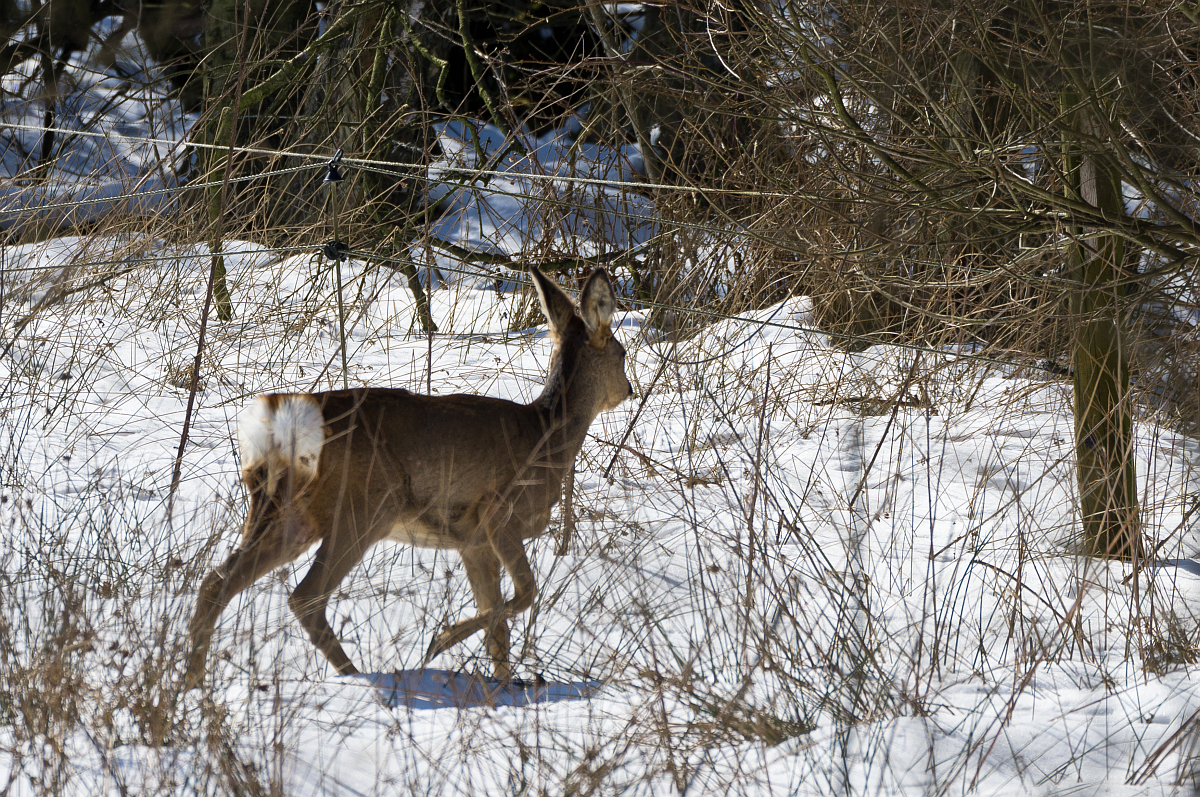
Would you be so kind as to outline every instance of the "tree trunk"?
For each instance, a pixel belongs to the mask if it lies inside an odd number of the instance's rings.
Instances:
[[[1089,555],[1137,560],[1144,558],[1137,501],[1130,409],[1128,351],[1121,318],[1122,268],[1125,259],[1124,242],[1119,236],[1075,228],[1069,254],[1071,271],[1077,285],[1070,300],[1071,315],[1078,327],[1073,357],[1074,421],[1078,480],[1085,552]],[[1119,175],[1093,147],[1083,148],[1081,142],[1098,140],[1100,127],[1087,116],[1095,110],[1079,104],[1076,95],[1064,94],[1064,111],[1075,116],[1078,138],[1064,141],[1065,172],[1070,182],[1068,190],[1110,219],[1124,213]]]

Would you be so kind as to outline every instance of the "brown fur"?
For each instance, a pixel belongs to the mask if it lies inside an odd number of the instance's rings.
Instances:
[[[250,463],[242,476],[251,498],[241,546],[203,581],[189,629],[193,644],[185,684],[190,688],[200,683],[217,618],[232,598],[267,573],[297,558],[316,542],[321,543],[310,569],[288,602],[315,645],[342,675],[358,672],[325,619],[330,595],[371,546],[384,539],[459,551],[480,613],[449,627],[433,640],[423,662],[483,629],[497,678],[510,678],[508,618],[530,607],[537,589],[522,543],[543,533],[561,493],[561,484],[598,412],[615,407],[632,393],[623,369],[624,350],[608,328],[616,300],[606,273],[597,270],[584,285],[578,310],[568,295],[536,270],[532,273],[556,344],[543,394],[529,405],[478,395],[425,396],[398,389],[361,389],[312,394],[321,410],[326,435],[315,480],[269,477],[287,462]],[[499,587],[502,566],[513,580],[514,597],[505,601]],[[281,400],[273,395],[266,402],[273,412]]]

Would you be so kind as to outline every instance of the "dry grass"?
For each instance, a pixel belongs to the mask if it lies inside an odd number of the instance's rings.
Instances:
[[[551,556],[551,538],[532,545],[542,597],[514,636],[528,674],[566,682],[593,678],[619,697],[586,708],[574,729],[533,711],[505,730],[473,710],[438,720],[436,741],[404,711],[384,712],[371,696],[350,709],[286,610],[284,596],[303,564],[262,581],[221,624],[212,684],[197,695],[179,692],[185,627],[198,581],[233,543],[244,507],[228,425],[245,397],[263,389],[340,387],[337,341],[348,332],[351,383],[522,396],[540,376],[539,342],[523,334],[541,320],[528,291],[507,292],[480,317],[477,292],[441,283],[430,266],[502,275],[505,262],[544,262],[571,280],[627,242],[641,220],[615,215],[612,227],[563,228],[564,210],[580,199],[547,181],[528,189],[545,224],[503,253],[472,258],[441,240],[419,190],[354,169],[331,199],[318,169],[238,185],[221,194],[226,255],[233,321],[210,318],[194,375],[214,230],[207,193],[189,192],[168,213],[14,229],[0,263],[0,339],[7,368],[0,389],[0,754],[11,766],[0,793],[276,794],[340,789],[337,776],[295,756],[313,748],[315,718],[336,717],[331,736],[361,735],[390,750],[388,792],[487,792],[490,770],[515,793],[633,793],[768,789],[762,770],[784,750],[827,792],[854,785],[851,768],[888,774],[889,722],[942,713],[956,684],[975,678],[997,690],[980,734],[928,753],[943,766],[931,781],[944,792],[979,776],[1031,684],[1049,670],[1105,694],[1139,667],[1147,679],[1170,679],[1195,668],[1200,620],[1168,569],[1146,568],[1127,580],[1117,568],[1078,558],[1070,430],[1039,431],[1070,399],[1068,386],[1044,360],[1062,361],[1070,326],[1048,236],[1008,269],[991,267],[1002,254],[952,226],[895,210],[912,199],[878,187],[879,168],[837,124],[802,126],[814,89],[804,81],[764,83],[736,95],[715,82],[688,93],[667,189],[621,189],[620,203],[654,195],[654,246],[612,265],[630,299],[650,307],[629,348],[638,402],[598,424],[578,463],[575,538],[567,557]],[[1195,561],[1195,442],[1170,430],[1195,431],[1195,345],[1167,276],[1138,306],[1138,455],[1157,475],[1144,484],[1141,511],[1159,559]],[[472,602],[460,568],[440,555],[385,546],[348,579],[333,621],[372,669],[412,666],[434,632]],[[415,124],[400,114],[334,134],[353,97],[321,92],[315,80],[284,131],[252,130],[241,143],[273,149],[282,139],[325,151],[346,140],[409,141]],[[1133,775],[1196,783],[1195,717],[1155,750],[1141,754]],[[752,314],[798,295],[812,296],[812,312],[768,320],[830,332],[839,349],[808,344],[805,332],[718,322],[693,310]],[[619,135],[628,88],[651,90],[626,76],[597,70],[596,138]],[[307,254],[331,236],[335,211],[340,235],[356,250],[396,257],[346,265],[340,292],[330,261]],[[173,457],[194,377],[197,406],[170,515]],[[256,156],[227,171],[230,177],[301,164],[296,156]],[[425,337],[416,295],[438,308],[439,335]],[[471,643],[454,652],[456,667],[479,669]],[[792,43],[782,32],[768,55],[778,68]],[[806,745],[821,745],[839,760],[804,760]],[[1048,780],[1084,771],[1086,750]],[[838,441],[811,458],[808,443],[832,435]],[[435,157],[426,141],[410,156],[418,163]],[[197,180],[225,174],[212,159]],[[398,159],[365,146],[353,154]]]

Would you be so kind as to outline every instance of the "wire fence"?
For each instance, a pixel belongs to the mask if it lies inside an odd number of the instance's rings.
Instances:
[[[323,169],[339,163],[357,169],[376,171],[383,169],[428,173],[422,176],[428,183],[467,188],[474,192],[500,194],[574,210],[587,209],[582,203],[514,190],[512,186],[493,188],[473,182],[481,178],[499,177],[585,185],[625,190],[703,193],[772,198],[796,198],[799,194],[737,190],[491,169],[465,169],[443,168],[442,175],[461,173],[457,182],[430,175],[428,165],[348,157],[339,150],[331,155],[302,151],[208,144],[184,139],[177,140],[21,124],[0,121],[1,128],[119,139],[126,142],[218,151],[235,154],[307,159],[315,162],[247,175],[127,193],[44,204],[23,204],[19,207],[0,208],[0,218],[27,213],[66,210],[100,204],[135,203],[139,200]],[[1061,376],[1063,368],[1052,362],[1032,362],[1026,352],[1003,358],[900,340],[886,341],[877,337],[774,320],[777,313],[759,321],[713,309],[623,295],[622,302],[633,311],[653,310],[716,321],[742,322],[761,329],[772,328],[802,334],[824,335],[855,345],[887,345],[918,353],[997,366],[1021,365]],[[392,254],[348,248],[337,242],[342,247],[340,256],[480,279],[502,279],[532,288],[533,280],[520,276],[523,269],[513,257],[463,249],[456,254],[462,262],[477,262],[481,257],[492,260],[486,265],[505,270],[500,272],[440,264],[430,264]],[[311,245],[265,246],[239,250],[172,255],[139,255],[127,258],[70,263],[66,268],[81,269],[183,261],[191,259],[241,255],[293,255],[309,252],[315,257],[330,258],[329,240]],[[577,258],[572,262],[600,266],[640,257],[657,241],[657,235],[646,243],[593,258]],[[714,226],[672,219],[671,227],[761,239],[765,236],[750,230]],[[62,272],[64,265],[6,267],[0,250],[0,275],[24,272]],[[607,207],[605,214],[650,223],[658,219]],[[87,277],[83,275],[65,280],[61,288]],[[537,163],[526,155],[520,161]],[[450,258],[457,253],[442,251]]]
[[[311,166],[323,166],[335,157],[335,153],[326,154],[288,150],[212,144],[184,139],[179,140],[134,136],[96,131],[83,131],[66,128],[46,127],[0,121],[0,128],[50,132],[101,138],[118,137],[124,141],[189,149],[203,149],[242,155],[261,155],[282,158],[308,159],[322,162]],[[803,193],[768,192],[743,189],[729,189],[706,186],[682,185],[644,181],[629,181],[529,172],[523,172],[518,176],[535,181],[573,183],[636,190],[670,191],[683,193],[774,198],[793,198]],[[362,167],[374,167],[404,172],[422,172],[428,168],[425,164],[360,158],[345,156],[341,160],[346,165]],[[514,171],[471,167],[468,172],[475,177],[513,177]],[[531,156],[520,156],[518,162],[537,163]],[[191,185],[180,188],[196,188],[201,186]]]
[[[878,345],[882,342],[876,338],[775,320],[778,309],[766,319],[755,319],[705,308],[623,296],[619,299],[627,309],[633,311],[656,310],[703,318],[712,321],[725,321],[741,323],[760,329],[771,328],[795,333],[827,336],[853,343]],[[504,272],[479,270],[442,264],[432,265],[393,255],[353,249],[343,251],[344,258],[392,264],[404,264],[422,270],[452,274],[477,279],[502,280],[530,288],[535,287],[532,279],[525,277],[513,266],[495,265]],[[166,255],[140,255],[128,258],[80,262],[64,265],[5,267],[2,247],[0,249],[0,280],[7,274],[23,272],[58,272],[103,267],[179,263],[184,261],[209,259],[213,253],[206,252]],[[1061,367],[1053,363],[1026,362],[1027,357],[1006,359],[900,341],[887,341],[886,345],[914,352],[936,355],[951,360],[960,360],[1005,367],[1017,364],[1061,376]],[[327,258],[323,242],[309,246],[267,246],[218,252],[223,257],[237,256],[274,255],[290,256],[307,253],[311,258]],[[96,277],[86,274],[64,279],[59,285],[60,290],[69,290],[72,284]],[[468,331],[454,333],[458,336],[477,337],[484,333]],[[529,334],[523,330],[511,336],[518,338]],[[198,273],[208,266],[197,264]],[[488,332],[489,337],[497,337],[496,333]]]
[[[226,180],[220,180],[127,193],[45,204],[23,204],[19,207],[0,208],[0,217],[37,212],[55,211],[102,204],[111,204],[126,201],[130,204],[136,204],[138,200],[155,197],[169,196],[188,191],[222,186],[227,183],[240,183],[319,168],[319,165],[310,164],[237,177],[230,177]]]
[[[113,133],[31,125],[0,121],[0,129],[42,131],[165,146],[173,148],[209,150],[234,154],[306,159],[313,163],[209,181],[46,204],[21,203],[19,207],[0,207],[0,219],[31,212],[67,211],[75,208],[124,202],[133,206],[141,200],[236,184],[328,167],[335,160],[357,171],[407,179],[422,179],[430,188],[440,186],[455,190],[467,189],[478,195],[503,195],[536,202],[543,207],[573,210],[593,210],[586,205],[543,193],[531,193],[513,185],[494,187],[477,182],[482,179],[501,178],[552,185],[585,186],[626,191],[751,198],[799,200],[821,203],[829,198],[803,191],[780,192],[588,177],[579,175],[548,174],[530,170],[539,164],[531,155],[519,156],[513,165],[527,164],[531,169],[520,170],[435,165],[342,156],[340,150],[330,154],[234,145],[217,145],[185,139],[162,139]],[[796,241],[743,225],[717,226],[673,217],[669,224],[676,229],[742,238],[797,253]],[[607,206],[604,215],[643,224],[653,220],[643,215]],[[1070,287],[1069,281],[1053,274],[1042,274],[1036,281],[1059,287]],[[1002,263],[991,269],[970,268],[974,272],[1011,274],[1010,264]],[[939,266],[944,265],[911,256],[905,260],[912,266]],[[868,253],[870,248],[845,247],[839,256]],[[840,204],[856,205],[854,197],[840,197]],[[487,164],[504,158],[505,151],[488,158]],[[24,197],[14,197],[13,201],[21,202]],[[1026,275],[1022,281],[1033,281]]]
[[[584,186],[639,192],[646,191],[692,195],[820,201],[822,197],[802,191],[778,192],[705,186],[541,173],[531,170],[540,164],[529,155],[518,157],[514,165],[525,164],[531,168],[519,171],[478,167],[439,166],[346,156],[341,158],[342,163],[359,171],[425,181],[429,187],[443,186],[453,190],[467,189],[479,195],[504,195],[537,202],[544,207],[574,210],[591,210],[586,206],[543,193],[530,193],[512,185],[496,188],[478,182],[483,179],[502,178],[554,185]],[[238,184],[269,177],[327,167],[336,155],[257,147],[218,145],[184,139],[166,139],[31,125],[0,121],[0,129],[40,131],[107,139],[117,137],[124,141],[176,148],[218,151],[233,155],[254,155],[319,161],[310,164],[220,180],[125,193],[118,196],[95,197],[43,205],[27,205],[0,209],[0,219],[32,211],[46,212],[125,201],[134,203],[140,200],[229,184]],[[683,219],[671,219],[671,225],[677,229],[743,238],[794,252],[795,241],[743,225],[719,226]],[[612,207],[605,207],[605,215],[637,223],[650,221],[644,216]],[[504,157],[504,152],[487,159],[488,165]]]

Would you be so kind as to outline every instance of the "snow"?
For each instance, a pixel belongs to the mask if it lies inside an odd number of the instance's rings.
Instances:
[[[1145,784],[1124,786],[1200,706],[1193,664],[1150,661],[1170,616],[1191,634],[1200,600],[1196,534],[1187,516],[1200,447],[1146,418],[1135,425],[1147,539],[1164,543],[1157,563],[1126,583],[1130,568],[1076,557],[1069,386],[1048,374],[927,352],[893,415],[915,354],[892,346],[846,354],[812,329],[808,299],[795,298],[670,345],[636,312],[618,313],[616,333],[629,348],[628,372],[640,397],[599,418],[579,460],[576,534],[568,556],[555,557],[553,536],[528,544],[542,593],[533,615],[515,623],[521,687],[470,680],[489,668],[477,636],[443,654],[421,680],[419,657],[442,624],[473,611],[469,590],[454,555],[382,543],[347,580],[330,616],[366,677],[336,677],[286,610],[287,592],[306,571],[303,562],[257,584],[226,613],[216,634],[210,687],[181,696],[169,745],[152,747],[130,706],[111,713],[109,749],[70,729],[68,793],[96,794],[126,788],[188,792],[187,773],[205,759],[206,700],[216,701],[238,757],[286,793],[488,793],[520,787],[554,793],[596,777],[607,790],[647,794],[725,790],[748,794],[923,793],[974,786],[979,793],[1171,793],[1184,748],[1165,755]],[[306,257],[273,258],[250,242],[227,242],[236,319],[213,327],[172,523],[164,515],[186,396],[177,372],[191,357],[204,273],[202,251],[143,241],[144,264],[97,295],[80,294],[49,305],[18,335],[0,369],[9,396],[0,441],[9,475],[0,519],[10,531],[0,550],[9,577],[73,568],[94,631],[81,690],[95,713],[123,688],[127,660],[158,656],[163,684],[179,678],[186,623],[198,578],[233,547],[244,506],[232,420],[256,392],[340,387],[333,276]],[[544,329],[510,329],[523,294],[449,282],[431,294],[436,338],[411,335],[413,301],[403,277],[352,260],[343,268],[352,313],[347,330],[351,383],[424,388],[428,369],[434,393],[471,391],[525,401],[537,395],[552,344]],[[61,240],[7,249],[4,262],[67,265],[81,246],[117,252],[129,241]],[[13,794],[33,793],[28,742],[0,725],[0,768],[14,767]],[[747,711],[793,723],[778,745],[728,729]],[[42,608],[12,602],[6,610],[42,634],[53,625],[48,597]],[[644,406],[608,480],[603,473],[643,398]],[[13,588],[14,601],[50,589],[27,580]]]
[[[7,180],[0,187],[0,229],[18,229],[47,223],[80,224],[118,213],[152,213],[167,210],[173,202],[169,193],[156,193],[179,185],[175,173],[183,164],[184,150],[175,144],[183,141],[196,116],[183,113],[147,59],[135,34],[128,34],[113,64],[99,64],[99,37],[85,50],[73,54],[59,81],[57,101],[53,103],[56,155],[38,185],[29,185],[27,180]],[[20,83],[35,71],[36,61],[28,60],[2,78],[6,98],[0,109],[0,174],[8,178],[24,177],[39,164],[46,102],[39,98],[25,101]],[[101,23],[100,38],[115,30],[121,18],[112,16]]]
[[[5,794],[214,793],[263,790],[292,795],[557,793],[910,794],[1185,794],[1197,777],[1197,618],[1200,614],[1200,545],[1194,520],[1200,445],[1142,410],[1133,427],[1144,534],[1157,559],[1144,570],[1078,557],[1070,384],[1031,366],[887,346],[846,353],[815,329],[809,299],[800,296],[674,341],[639,311],[618,311],[614,324],[637,396],[595,422],[578,460],[575,537],[560,558],[555,533],[527,545],[541,592],[533,610],[513,623],[518,684],[495,684],[478,634],[419,669],[422,654],[437,631],[475,609],[456,555],[383,542],[352,572],[331,607],[330,621],[365,676],[337,677],[288,612],[287,595],[307,570],[304,560],[259,581],[222,615],[204,688],[177,693],[198,581],[237,544],[245,506],[234,419],[257,394],[341,387],[336,285],[329,263],[243,241],[224,242],[235,320],[211,323],[178,491],[170,497],[210,256],[206,246],[101,233],[1,248],[0,361],[0,676],[14,691],[0,697],[0,783]],[[431,234],[472,249],[520,256],[533,242],[589,256],[648,242],[657,232],[649,199],[586,180],[637,181],[640,156],[548,134],[509,149],[499,129],[458,120],[438,128],[443,156],[430,171],[443,212]],[[354,259],[343,265],[349,383],[530,400],[539,393],[553,344],[544,327],[529,326],[533,294],[508,273],[461,279],[449,270],[429,296],[438,335],[422,336],[404,277]],[[163,184],[161,155],[112,136],[104,172],[85,148],[63,162],[61,186],[42,196],[6,185],[7,200],[34,204]],[[162,99],[107,96],[121,85],[74,69],[84,97],[118,99],[128,134],[183,135],[187,122]],[[7,175],[29,164],[5,151]],[[452,262],[441,253],[420,262],[444,268]],[[29,152],[37,135],[15,132]]]
[[[434,125],[443,156],[430,166],[429,200],[440,204],[444,212],[431,227],[431,235],[478,251],[514,255],[524,252],[532,240],[586,257],[643,244],[658,234],[651,201],[641,194],[595,181],[610,181],[627,184],[639,178],[645,167],[635,144],[615,149],[568,138],[561,130],[552,130],[537,138],[522,130],[513,142],[493,125],[458,119]]]

